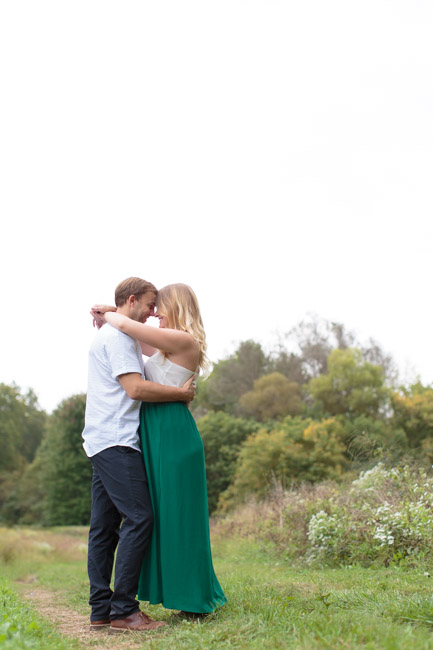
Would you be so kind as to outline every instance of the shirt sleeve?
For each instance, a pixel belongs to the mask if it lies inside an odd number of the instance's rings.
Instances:
[[[110,337],[106,342],[106,351],[108,360],[111,370],[111,375],[114,380],[120,375],[128,373],[138,373],[143,376],[142,367],[139,359],[135,340],[123,333],[118,331],[115,335]]]

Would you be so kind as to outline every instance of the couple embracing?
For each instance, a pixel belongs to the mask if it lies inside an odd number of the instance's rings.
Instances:
[[[111,633],[154,630],[167,624],[153,619],[140,610],[138,599],[179,611],[182,617],[198,617],[208,614],[225,603],[226,599],[214,572],[211,555],[203,443],[188,407],[195,393],[194,380],[206,365],[206,340],[196,296],[190,287],[182,284],[168,285],[159,291],[149,282],[133,277],[119,284],[115,292],[115,307],[95,305],[92,312],[98,331],[89,352],[89,373],[83,446],[93,465],[91,522],[89,531],[88,570],[90,584],[91,630],[109,629]],[[159,317],[159,329],[145,324],[150,315]],[[116,548],[114,591],[110,586]],[[144,367],[142,354],[150,357]]]

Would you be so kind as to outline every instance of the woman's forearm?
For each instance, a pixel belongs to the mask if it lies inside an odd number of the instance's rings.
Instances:
[[[167,352],[177,352],[193,345],[194,341],[190,335],[183,331],[167,328],[156,328],[137,321],[135,321],[124,315],[112,312],[106,312],[103,317],[108,323],[137,340],[147,344],[157,349],[163,350]]]
[[[129,334],[128,329],[129,329],[128,322],[133,323],[132,319],[128,318],[128,317],[116,312],[106,311],[103,316],[106,322],[110,324],[117,329],[125,333]]]

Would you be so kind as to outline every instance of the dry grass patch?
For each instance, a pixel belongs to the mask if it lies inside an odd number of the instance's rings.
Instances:
[[[22,557],[27,560],[33,559],[37,565],[45,560],[50,561],[54,558],[59,560],[64,559],[68,561],[83,560],[87,553],[87,535],[88,529],[84,527],[73,527],[74,535],[67,528],[54,531],[47,529],[15,528],[9,528],[1,527],[0,532],[0,563],[9,564],[19,561]]]

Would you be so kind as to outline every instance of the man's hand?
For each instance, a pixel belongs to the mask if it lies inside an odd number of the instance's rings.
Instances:
[[[196,377],[192,376],[181,388],[181,395],[180,400],[188,403],[192,401],[195,396],[196,386],[194,382]]]

